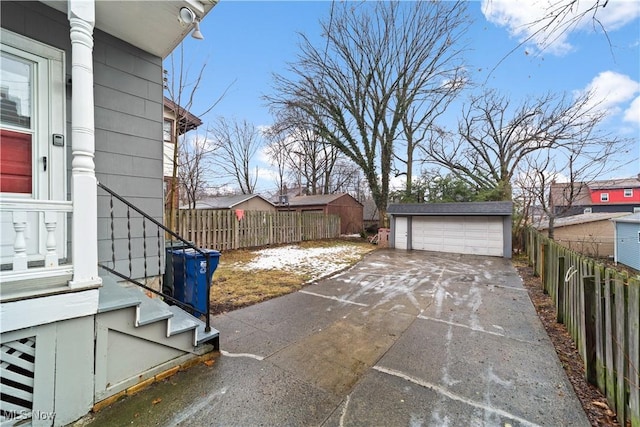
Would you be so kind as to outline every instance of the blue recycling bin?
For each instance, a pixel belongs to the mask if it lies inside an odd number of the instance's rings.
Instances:
[[[193,308],[193,314],[197,316],[203,314],[207,314],[207,276],[212,277],[218,265],[220,255],[219,251],[207,249],[201,249],[202,253],[190,248],[188,249],[168,250],[171,254],[171,261],[173,273],[173,297],[179,301]],[[209,255],[210,263],[208,272],[205,253]]]

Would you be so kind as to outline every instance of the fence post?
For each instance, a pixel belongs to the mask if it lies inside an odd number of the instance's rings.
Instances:
[[[557,285],[556,315],[556,323],[564,323],[564,317],[565,295],[565,277],[566,273],[565,268],[565,256],[558,257]]]
[[[629,355],[627,336],[627,328],[628,320],[626,316],[628,301],[627,297],[628,285],[628,277],[623,273],[614,280],[615,292],[615,319],[616,321],[614,342],[617,350],[615,353],[616,387],[616,414],[622,425],[625,425],[626,418],[627,392],[627,387],[631,384],[629,373],[627,370],[627,359]],[[638,388],[637,379],[632,383]]]
[[[240,236],[239,229],[239,222],[236,217],[232,213],[232,211],[229,211],[229,215],[231,224],[233,229],[233,249],[237,249],[240,248],[240,244],[239,237]]]
[[[533,273],[534,277],[539,277],[539,267],[538,263],[539,259],[539,236],[535,236],[533,243],[532,241],[533,263]]]
[[[547,241],[542,244],[541,250],[542,260],[541,267],[542,289],[544,294],[548,294],[548,278],[550,271],[550,261],[551,257],[550,250],[550,245],[548,241]]]
[[[640,426],[640,280],[630,279],[628,283],[628,346],[629,350],[628,355],[628,367],[629,387],[630,391],[629,396],[629,413],[628,417],[633,427]]]
[[[595,331],[596,313],[596,303],[595,280],[595,276],[583,276],[584,302],[584,313],[585,343],[585,375],[587,380],[590,384],[597,385],[596,356],[596,335]]]

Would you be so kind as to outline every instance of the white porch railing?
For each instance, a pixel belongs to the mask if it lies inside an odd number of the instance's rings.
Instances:
[[[55,276],[68,275],[73,272],[71,264],[60,265],[59,259],[67,257],[65,249],[68,214],[72,212],[72,202],[28,199],[16,199],[1,198],[0,203],[0,212],[2,216],[3,226],[2,244],[3,248],[2,261],[2,271],[0,271],[0,281],[4,283],[32,279],[46,280]],[[30,227],[32,236],[28,238],[27,233]],[[6,233],[12,228],[13,232]]]

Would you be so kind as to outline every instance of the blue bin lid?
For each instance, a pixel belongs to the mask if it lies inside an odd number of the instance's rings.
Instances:
[[[220,252],[216,250],[208,249],[204,248],[200,248],[201,253],[191,248],[183,249],[170,250],[170,252],[175,255],[190,257],[201,257],[207,254],[211,257],[220,257]]]

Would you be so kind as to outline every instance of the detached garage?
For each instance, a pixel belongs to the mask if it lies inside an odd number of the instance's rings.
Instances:
[[[467,203],[405,204],[395,204],[389,205],[387,212],[390,217],[391,228],[390,245],[398,249],[430,251],[495,256],[510,258],[512,249],[511,240],[512,202],[469,202]]]

